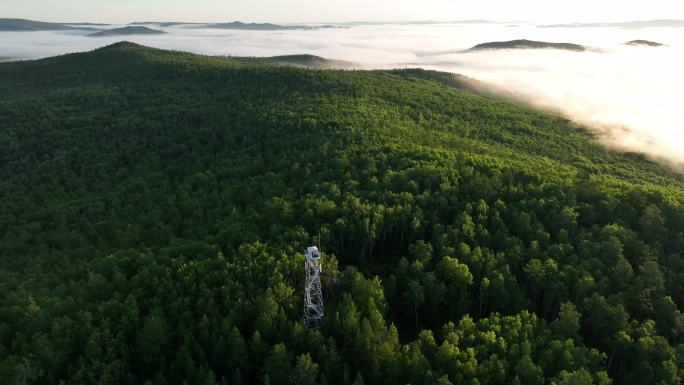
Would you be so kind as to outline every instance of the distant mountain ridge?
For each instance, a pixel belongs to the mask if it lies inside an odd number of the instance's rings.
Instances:
[[[222,23],[212,23],[201,26],[202,28],[219,29],[248,30],[273,31],[278,30],[309,30],[329,28],[345,28],[329,25],[312,26],[298,25],[281,25],[269,23],[246,23],[238,21]]]
[[[222,23],[212,23],[204,25],[203,27],[215,29],[226,29],[249,30],[282,30],[303,29],[307,29],[311,27],[297,26],[286,26],[269,23],[245,23],[238,21]]]
[[[547,25],[540,25],[539,28],[603,28],[607,27],[630,28],[634,29],[645,28],[671,28],[675,27],[680,28],[684,28],[684,20],[672,19],[660,19],[656,20],[645,20],[637,21],[615,22],[578,23],[553,24]]]
[[[229,30],[248,30],[267,31],[290,30],[309,30],[335,28],[349,28],[348,26],[326,25],[282,25],[270,23],[247,23],[238,21],[219,23],[165,22],[146,21],[144,22],[134,22],[129,24],[125,27],[114,29],[121,30],[117,35],[127,35],[132,33],[122,28],[135,27],[143,27],[146,25],[155,25],[161,27],[167,27],[182,26],[190,28],[226,29]],[[74,30],[104,32],[101,36],[107,36],[109,29],[93,27],[109,26],[110,24],[89,23],[85,22],[79,23],[68,23],[44,22],[25,19],[0,18],[0,32],[54,31],[63,30]],[[145,32],[133,34],[149,34]]]
[[[89,27],[84,27],[87,25],[92,25],[94,24],[82,23],[65,23],[43,22],[24,19],[0,18],[0,31],[6,32],[39,31],[70,30],[98,31],[100,29]]]
[[[156,25],[162,27],[170,27],[180,25],[206,25],[206,23],[183,22],[163,22],[149,21],[145,21],[143,22],[136,22],[130,23],[128,24],[133,26],[142,25]]]
[[[309,30],[331,28],[348,28],[348,27],[332,25],[282,25],[270,23],[247,23],[239,21],[216,23],[179,22],[165,22],[148,21],[144,22],[136,22],[128,24],[130,25],[156,25],[162,27],[168,27],[179,26],[191,28],[225,29],[238,30],[252,30],[265,31],[288,30]]]
[[[109,26],[112,24],[104,23],[100,23],[84,22],[80,22],[78,23],[62,23],[60,24],[75,26]]]

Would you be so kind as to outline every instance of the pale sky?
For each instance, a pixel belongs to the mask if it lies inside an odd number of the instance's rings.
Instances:
[[[426,20],[447,21],[474,19],[483,19],[499,21],[533,21],[545,23],[567,22],[644,20],[651,19],[684,19],[684,4],[678,0],[651,0],[647,2],[616,0],[576,0],[564,1],[542,0],[315,0],[87,0],[0,0],[0,17],[26,18],[45,21],[75,22],[80,21],[122,23],[137,21],[193,21],[212,22],[240,20],[247,22],[314,22]]]

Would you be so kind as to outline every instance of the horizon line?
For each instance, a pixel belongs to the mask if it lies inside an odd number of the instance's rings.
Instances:
[[[285,24],[395,24],[449,24],[470,23],[475,24],[480,23],[503,24],[520,24],[563,25],[602,24],[617,24],[639,22],[674,21],[684,21],[684,18],[661,18],[635,19],[616,21],[603,21],[599,20],[591,21],[575,21],[553,22],[546,22],[527,20],[504,20],[484,19],[472,18],[474,19],[442,20],[429,19],[419,20],[359,20],[337,21],[301,21],[297,22],[289,21],[244,21],[237,19],[230,21],[199,21],[177,20],[159,20],[149,19],[142,21],[117,22],[91,21],[86,20],[69,22],[48,20],[33,19],[25,17],[0,17],[0,20],[5,19],[14,19],[61,24],[84,24],[127,25],[135,23],[168,23],[191,24],[210,24],[238,22],[260,24],[274,23]]]

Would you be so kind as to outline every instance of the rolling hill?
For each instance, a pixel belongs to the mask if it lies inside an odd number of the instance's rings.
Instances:
[[[306,54],[302,54],[298,55],[290,55],[267,57],[235,57],[231,59],[238,61],[265,64],[280,65],[316,69],[353,69],[358,67],[358,65],[347,61],[326,59],[318,56]]]
[[[552,49],[572,51],[582,52],[587,50],[587,47],[581,45],[570,43],[560,43],[537,41],[522,39],[517,40],[494,42],[490,42],[479,44],[471,48],[470,51],[491,50],[514,49]]]
[[[89,35],[89,36],[94,37],[123,36],[138,35],[157,35],[166,34],[166,32],[145,27],[141,26],[127,26],[125,27],[109,29],[97,32]]]
[[[310,384],[677,384],[683,369],[684,239],[684,178],[638,154],[606,151],[586,129],[564,118],[468,91],[463,77],[417,69],[382,71],[313,70],[260,59],[209,57],[119,43],[93,51],[25,62],[0,63],[0,376],[3,384],[118,383],[136,384],[231,383]],[[319,328],[307,328],[302,324],[303,250],[310,244],[321,244],[325,317]]]
[[[652,41],[646,40],[632,40],[625,43],[627,45],[635,46],[656,47],[661,47],[665,46],[664,44]]]

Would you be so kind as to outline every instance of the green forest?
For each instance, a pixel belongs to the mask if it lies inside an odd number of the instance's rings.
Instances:
[[[585,128],[565,118],[468,90],[452,75],[422,70],[335,70],[293,67],[269,60],[201,56],[120,43],[93,51],[39,60],[0,64],[0,384],[200,385],[233,384],[590,385],[681,384],[684,375],[684,177],[638,154],[609,151]],[[320,243],[325,316],[319,328],[305,327],[302,318],[305,248]]]

